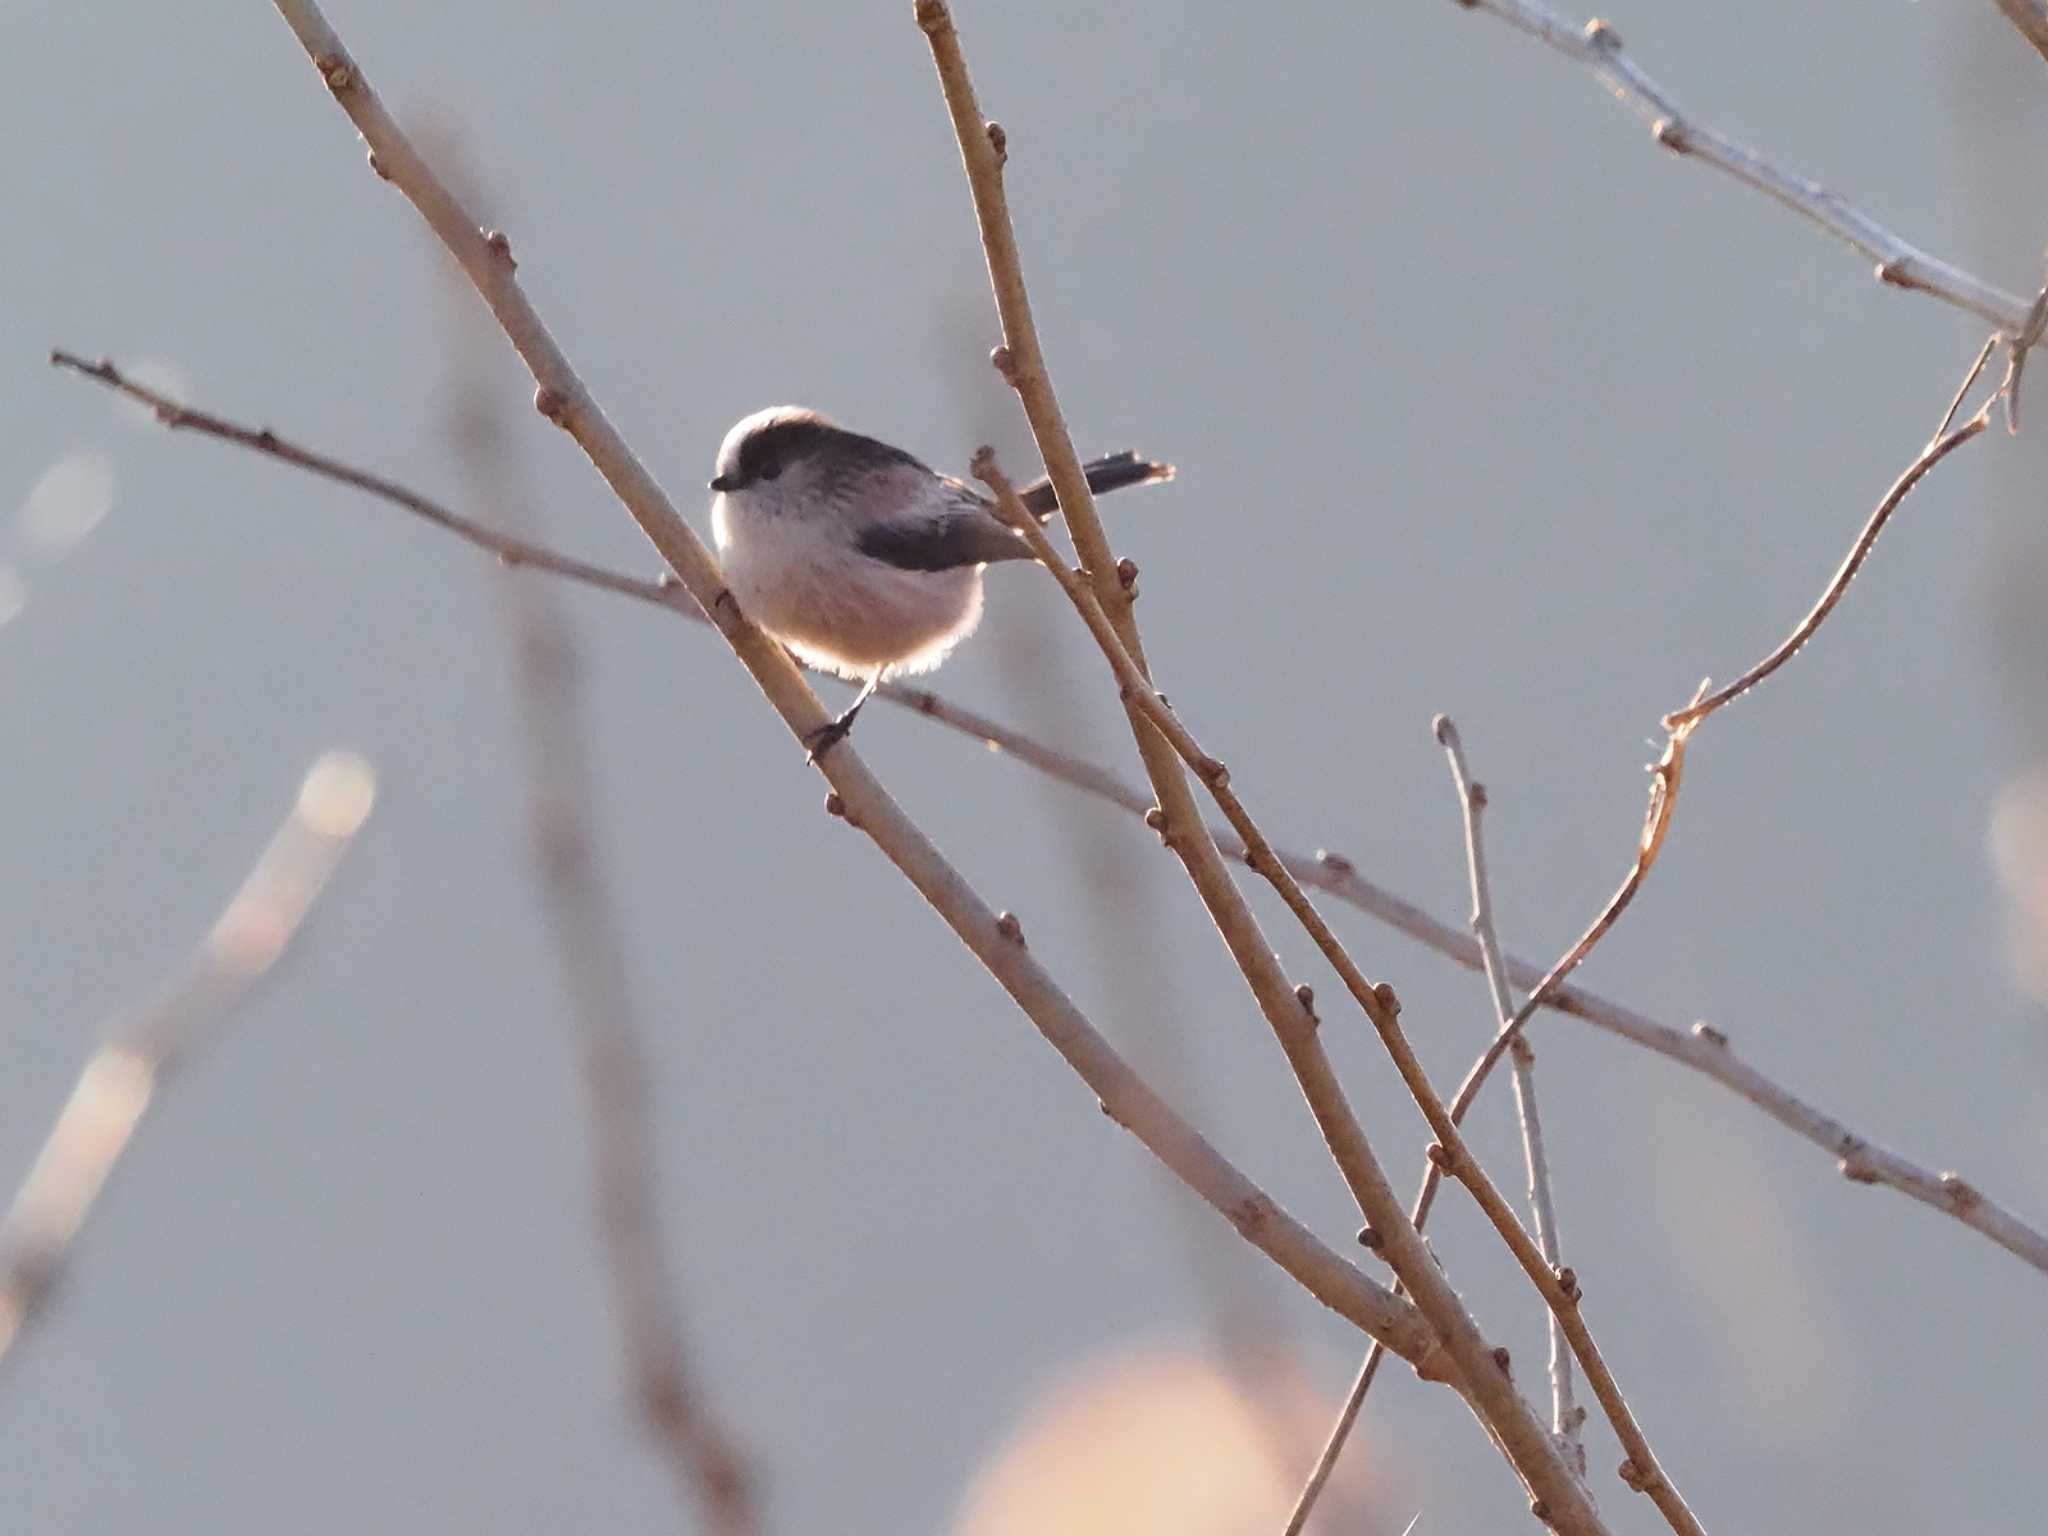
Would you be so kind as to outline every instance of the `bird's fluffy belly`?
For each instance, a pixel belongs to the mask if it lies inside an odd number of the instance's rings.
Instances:
[[[850,556],[827,565],[801,558],[787,559],[751,536],[726,546],[724,575],[743,612],[810,664],[846,677],[864,679],[880,672],[915,673],[933,668],[977,625],[982,609],[982,573],[975,566],[939,572],[902,571],[864,557]]]

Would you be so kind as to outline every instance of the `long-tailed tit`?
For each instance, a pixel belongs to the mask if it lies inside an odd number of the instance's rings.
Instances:
[[[814,759],[845,736],[859,710],[886,676],[931,670],[976,627],[983,609],[983,567],[992,562],[1033,558],[1026,540],[1000,520],[989,497],[968,483],[937,473],[900,448],[840,428],[814,411],[786,405],[761,411],[738,421],[721,444],[713,480],[712,528],[728,586],[745,614],[807,663],[864,684],[851,707],[807,741]],[[1088,485],[1096,494],[1173,477],[1173,467],[1124,451],[1086,464]],[[1051,485],[1040,479],[1019,491],[1024,507],[1044,521],[1059,509]]]

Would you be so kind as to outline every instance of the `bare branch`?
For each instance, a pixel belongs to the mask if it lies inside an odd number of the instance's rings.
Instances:
[[[1825,186],[1782,167],[1763,154],[1689,118],[1625,50],[1615,27],[1598,19],[1578,25],[1535,0],[1457,0],[1465,8],[1489,13],[1588,68],[1615,96],[1649,122],[1657,142],[1673,152],[1714,167],[1796,211],[1875,262],[1878,280],[1900,288],[1925,293],[1977,316],[2009,334],[2020,333],[2028,310],[2028,302],[1912,245]],[[2039,9],[2036,0],[1998,0],[2002,8]]]
[[[2004,400],[2008,436],[2018,436],[2021,386],[2025,364],[2033,346],[2037,344],[2048,327],[2048,283],[2037,292],[2023,329],[2009,342],[2007,371],[1998,393]],[[1999,332],[1987,339],[1977,366],[1958,394],[1955,404],[1943,422],[1941,431],[1945,431],[1989,355],[2003,338]]]
[[[1435,1092],[1399,1023],[1399,1005],[1391,987],[1368,980],[1271,849],[1233,789],[1223,764],[1206,753],[1125,652],[1095,598],[1063,561],[994,463],[989,449],[977,453],[972,471],[994,492],[1003,520],[1024,536],[1086,622],[1119,679],[1125,700],[1141,710],[1204,785],[1249,849],[1246,862],[1273,885],[1370,1019],[1437,1139],[1430,1161],[1466,1186],[1550,1308],[1628,1454],[1622,1474],[1626,1485],[1650,1497],[1678,1536],[1705,1536],[1704,1530],[1658,1462],[1583,1319],[1580,1290],[1571,1272],[1551,1266],[1461,1137],[1457,1121]],[[1631,897],[1660,850],[1679,778],[1675,765],[1658,782],[1666,787],[1654,802],[1627,895]],[[1403,1283],[1414,1292],[1417,1278],[1391,1256],[1398,1243],[1379,1227],[1377,1202],[1365,1212]],[[1510,1446],[1516,1465],[1533,1484],[1561,1453],[1556,1444],[1546,1444],[1547,1458],[1531,1466]],[[1626,903],[1625,896],[1584,939],[1569,963],[1591,948]],[[1597,1521],[1577,1474],[1567,1467],[1565,1480],[1584,1516]],[[1312,1098],[1323,1086],[1318,1076],[1298,1073]],[[1674,730],[1672,751],[1682,754],[1685,727]],[[1447,1347],[1457,1360],[1460,1344],[1443,1328]],[[1397,1241],[1420,1237],[1412,1222]],[[1425,1265],[1429,1280],[1441,1284],[1432,1261]],[[1436,1323],[1436,1312],[1418,1297],[1425,1315]],[[1516,1392],[1512,1403],[1526,1414],[1527,1405]],[[1504,1028],[1499,1039],[1512,1040],[1515,1033]]]
[[[675,583],[623,575],[559,553],[534,542],[514,537],[460,514],[394,480],[288,440],[267,427],[253,428],[176,400],[133,379],[109,359],[91,361],[61,348],[49,353],[51,365],[79,373],[149,408],[159,423],[173,430],[189,430],[237,445],[399,506],[513,567],[530,566],[601,589],[630,596],[703,619],[702,612]]]
[[[718,1536],[749,1536],[760,1528],[752,1467],[711,1402],[689,1354],[661,1217],[660,1161],[645,1033],[630,983],[625,941],[587,807],[598,804],[576,638],[551,585],[497,580],[493,584],[518,685],[514,690],[527,768],[527,816],[532,856],[570,1008],[573,1035],[581,1060],[593,1206],[612,1289],[621,1358],[635,1406],[651,1441],[666,1463],[685,1512],[695,1503]],[[459,346],[460,365],[452,413],[455,444],[479,505],[494,507],[502,524],[530,535],[540,521],[514,468],[516,450],[498,415],[483,402],[474,345]]]
[[[1663,717],[1668,739],[1664,758],[1655,766],[1650,807],[1634,864],[1617,893],[1571,951],[1541,980],[1471,1069],[1457,1096],[1461,1103],[1477,1093],[1501,1055],[1511,1047],[1527,1021],[1608,930],[1640,889],[1663,844],[1682,778],[1686,744],[1692,732],[1715,711],[1749,691],[1789,661],[1809,641],[1844,594],[1892,515],[1925,475],[1958,448],[1987,429],[1993,405],[2018,382],[2014,371],[1962,426],[1949,425],[1984,368],[1997,337],[1980,350],[1944,414],[1935,438],[1920,452],[1879,503],[1819,601],[1771,654],[1729,685],[1712,693],[1704,680],[1688,705]],[[2028,325],[2038,328],[2040,321],[2030,314]]]
[[[1319,1300],[1429,1373],[1445,1374],[1433,1332],[1416,1310],[1330,1250],[1223,1157],[1119,1056],[1024,946],[1016,921],[1002,921],[911,821],[846,743],[818,761],[833,789],[826,806],[875,842],[1097,1095],[1105,1109],[1243,1235]],[[277,8],[368,145],[377,171],[408,198],[484,298],[537,381],[536,407],[574,438],[747,669],[799,742],[829,718],[785,652],[739,613],[711,556],[589,395],[517,283],[508,240],[484,233],[399,129],[313,0],[275,0]]]
[[[1411,1075],[1406,1064],[1413,1057],[1396,1016],[1381,1033],[1394,1038],[1392,1049],[1412,1092],[1419,1083],[1426,1096],[1422,1108],[1439,1140],[1430,1148],[1430,1162],[1466,1186],[1548,1305],[1585,1372],[1590,1387],[1627,1453],[1619,1474],[1629,1488],[1650,1498],[1677,1536],[1704,1536],[1704,1529],[1658,1461],[1583,1318],[1581,1286],[1571,1268],[1551,1268],[1458,1133],[1456,1119],[1429,1087],[1418,1066]]]
[[[1518,1239],[1535,1253],[1513,1216],[1488,1182],[1450,1124],[1397,1024],[1398,1004],[1391,987],[1369,982],[1276,857],[1233,790],[1224,764],[1206,754],[1122,646],[1094,595],[1062,560],[985,447],[976,454],[972,472],[995,494],[1000,516],[1026,539],[1086,623],[1119,680],[1125,701],[1139,710],[1203,783],[1249,850],[1245,861],[1275,886],[1372,1022],[1438,1138],[1459,1157],[1459,1176],[1469,1184],[1513,1250]],[[1531,1489],[1540,1518],[1601,1529],[1588,1492],[1553,1442],[1532,1449],[1526,1438],[1532,1413],[1492,1351],[1420,1242],[1419,1228],[1394,1206],[1395,1222],[1382,1214],[1390,1202],[1346,1168],[1378,1246],[1464,1371],[1475,1405]],[[1338,1109],[1349,1115],[1333,1076],[1283,1034],[1282,1043],[1313,1106],[1320,1094],[1338,1094]],[[1544,1293],[1561,1288],[1536,1254],[1530,1277]],[[1485,1350],[1490,1359],[1468,1364],[1464,1351]],[[1560,1517],[1552,1488],[1570,1498]],[[1342,1168],[1344,1152],[1362,1153],[1332,1140]],[[1655,1491],[1677,1497],[1660,1474]],[[1476,1377],[1496,1390],[1481,1399]],[[1426,1288],[1449,1296],[1449,1303],[1421,1294]],[[1368,1173],[1384,1186],[1376,1163]],[[1301,1007],[1311,1006],[1303,988]]]
[[[1995,334],[1980,350],[1943,415],[1934,439],[1885,497],[1821,601],[1778,650],[1734,685],[1710,696],[1704,682],[1689,706],[1666,717],[1667,748],[1653,781],[1651,804],[1631,872],[1592,925],[1510,1018],[1497,943],[1490,949],[1484,931],[1491,904],[1485,898],[1476,809],[1466,793],[1478,946],[1504,1020],[1495,1037],[1461,1084],[1449,1118],[1458,1125],[1503,1052],[1516,1053],[1518,1100],[1522,1095],[1521,1068],[1527,1048],[1521,1032],[1529,1017],[1612,926],[1640,888],[1661,849],[1682,779],[1685,750],[1690,733],[1712,712],[1767,677],[1805,643],[1840,598],[1888,518],[1921,477],[1951,451],[1988,427],[1991,405],[2018,388],[2018,365],[1965,426],[1951,430],[1951,423],[1984,368],[1999,338]],[[1374,1361],[1369,1353],[1303,1497],[1306,1504],[1335,1461],[1373,1379]],[[1442,1174],[1456,1166],[1433,1149],[1417,1204],[1418,1224],[1426,1217]],[[1622,1473],[1629,1485],[1657,1496],[1662,1479],[1632,1447]],[[1437,727],[1462,788],[1469,783],[1453,725],[1441,716]],[[1614,1418],[1602,1380],[1604,1370],[1581,1353],[1596,1393]],[[2038,301],[2027,322],[2030,335],[2039,331],[2048,301]],[[1676,1530],[1693,1517],[1680,1506],[1666,1511]],[[1553,1305],[1553,1319],[1570,1336],[1570,1317]],[[1965,1207],[1977,1197],[1972,1190],[1954,1204]],[[1557,1422],[1570,1422],[1559,1399]],[[2015,360],[2025,351],[2025,338],[2014,348]],[[1488,1198],[1474,1187],[1484,1207]],[[1544,1255],[1555,1268],[1555,1254]],[[1535,1162],[1532,1146],[1532,1195]]]
[[[917,0],[914,15],[929,44],[966,172],[1004,337],[993,359],[1018,394],[1068,526],[1086,568],[1089,604],[1076,603],[1085,618],[1092,604],[1107,636],[1146,687],[1126,692],[1126,707],[1169,845],[1182,862],[1293,1070],[1324,1140],[1367,1220],[1387,1230],[1383,1252],[1445,1347],[1469,1401],[1525,1480],[1535,1506],[1566,1532],[1602,1530],[1585,1491],[1544,1434],[1530,1406],[1493,1362],[1493,1352],[1404,1214],[1321,1046],[1307,1001],[1293,991],[1211,838],[1176,754],[1142,701],[1153,692],[1132,611],[1135,568],[1118,563],[1108,544],[1050,381],[1031,314],[1001,172],[1009,141],[980,111],[951,13],[943,0]],[[1074,579],[1056,555],[1047,564],[1066,583]]]
[[[1458,731],[1450,717],[1439,715],[1434,732],[1444,748],[1461,804],[1472,905],[1471,928],[1479,943],[1498,1026],[1504,1028],[1516,1009],[1497,933],[1482,828],[1484,811],[1490,803],[1484,786],[1472,779]],[[1534,1054],[1524,1035],[1515,1037],[1511,1052],[1519,1122],[1523,1140],[1532,1216],[1542,1257],[1553,1271],[1562,1267],[1563,1260],[1550,1171],[1535,1091]],[[1582,1476],[1586,1473],[1586,1455],[1580,1430],[1586,1415],[1574,1402],[1572,1357],[1561,1324],[1554,1314],[1549,1319],[1549,1367],[1553,1392],[1552,1428]]]
[[[1541,975],[1523,961],[1503,960],[1509,975],[1530,988],[1521,1008],[1502,1026],[1462,1082],[1448,1110],[1452,1125],[1461,1125],[1492,1070],[1537,1009],[1567,996],[1596,1001],[1562,986],[1566,978],[1617,921],[1643,883],[1661,847],[1682,781],[1686,732],[1672,732],[1663,759],[1654,766],[1649,809],[1631,869],[1602,910],[1562,959]],[[1330,1474],[1376,1376],[1380,1351],[1369,1350],[1301,1498],[1308,1505]],[[1408,921],[1415,920],[1432,932],[1431,945],[1478,970],[1487,963],[1477,937],[1460,935],[1416,908],[1385,919],[1409,932]],[[1427,1158],[1411,1217],[1418,1230],[1428,1221],[1446,1169],[1444,1160]],[[1341,864],[1340,877],[1348,883],[1361,883],[1348,861],[1326,854],[1318,856],[1320,865]],[[1631,1023],[1649,1023],[1653,1032],[1681,1041],[1683,1036],[1634,1014]],[[1626,1031],[1624,1037],[1652,1043]]]
[[[1155,792],[1163,838],[1184,866],[1293,1071],[1332,1157],[1369,1222],[1397,1226],[1401,1208],[1317,1037],[1315,1019],[1289,983],[1201,816],[1160,712],[1144,707],[1155,698],[1132,611],[1134,580],[1126,577],[1107,541],[1048,374],[1032,317],[1002,175],[1008,140],[979,110],[953,19],[943,0],[917,0],[915,19],[928,40],[963,160],[1004,335],[993,361],[1019,395],[1064,518],[1085,566],[1085,576],[1070,571],[1033,518],[1027,535],[1104,644],[1105,656],[1123,659],[1124,702],[1143,764]],[[1410,1268],[1431,1270],[1419,1301],[1450,1352],[1464,1386],[1492,1402],[1488,1414],[1512,1414],[1522,1400],[1486,1364],[1491,1354],[1451,1287],[1434,1274],[1433,1263],[1413,1233],[1390,1236],[1388,1259],[1399,1274]],[[1539,1454],[1525,1428],[1504,1433]]]
[[[1689,1030],[1659,1022],[1641,1011],[1569,984],[1553,984],[1537,1002],[1708,1076],[1841,1162],[1843,1174],[1856,1183],[1889,1186],[1974,1229],[2041,1272],[2048,1273],[2048,1235],[1981,1193],[1955,1173],[1939,1174],[1884,1149],[1735,1056],[1725,1032],[1701,1024]],[[402,486],[280,439],[166,398],[132,381],[111,363],[85,363],[67,352],[52,359],[150,405],[170,427],[198,430],[383,496],[515,566],[527,566],[630,596],[701,623],[709,622],[678,582],[634,577],[596,567],[546,548],[509,539]],[[1073,756],[922,687],[890,682],[878,695],[985,744],[1049,777],[1143,818],[1153,811],[1153,798],[1101,766]],[[1276,849],[1276,855],[1300,884],[1330,894],[1468,969],[1482,970],[1483,959],[1476,939],[1361,874],[1350,859],[1326,850],[1308,854]],[[1503,958],[1513,985],[1535,990],[1546,974],[1532,963],[1509,954]],[[1220,824],[1209,829],[1225,859],[1242,860],[1248,851],[1234,833]]]
[[[376,779],[366,759],[336,750],[323,755],[306,775],[292,808],[208,934],[150,999],[111,1022],[101,1047],[89,1059],[0,1227],[0,1357],[7,1356],[61,1274],[69,1249],[157,1093],[271,968],[293,941],[372,808]]]
[[[1838,570],[1825,587],[1818,601],[1774,650],[1731,683],[1666,716],[1663,723],[1670,732],[1692,726],[1757,686],[1792,659],[1811,639],[1843,597],[1894,513],[1926,475],[1957,449],[1988,429],[1991,405],[1997,394],[1960,426],[1948,425],[1988,357],[1989,346],[1981,352],[1945,415],[1942,428],[1887,491],[1865,523]],[[2008,382],[2017,383],[2017,374],[2011,374]]]

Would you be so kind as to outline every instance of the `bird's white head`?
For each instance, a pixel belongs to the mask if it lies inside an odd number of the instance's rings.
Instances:
[[[809,484],[811,459],[840,429],[821,414],[797,405],[769,407],[744,417],[729,430],[720,447],[709,488],[718,495],[749,501],[801,500],[812,488]]]

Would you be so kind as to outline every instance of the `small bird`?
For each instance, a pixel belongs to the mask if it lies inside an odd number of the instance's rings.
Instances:
[[[1024,538],[998,518],[992,498],[966,482],[935,472],[903,449],[841,428],[814,410],[782,405],[747,416],[731,428],[720,447],[713,479],[712,529],[728,586],[745,615],[808,664],[864,684],[851,707],[806,740],[813,761],[846,736],[860,709],[887,676],[930,671],[975,629],[983,610],[983,567],[992,562],[1034,558]],[[1084,465],[1088,485],[1095,494],[1172,478],[1174,467],[1126,451]],[[1018,492],[1025,507],[1043,522],[1059,509],[1051,484],[1039,479]]]

